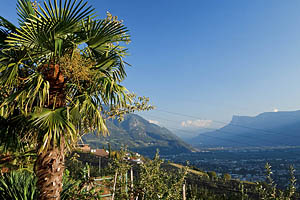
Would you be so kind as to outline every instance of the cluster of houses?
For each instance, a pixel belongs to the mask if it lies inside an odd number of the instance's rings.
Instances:
[[[92,149],[89,144],[78,144],[77,147],[80,151],[87,153],[91,153],[99,157],[108,157],[109,155],[109,151],[104,149]],[[125,159],[126,160],[130,162],[132,162],[138,164],[143,164],[143,161],[141,159],[141,155],[137,153],[127,153]]]
[[[91,153],[97,156],[102,157],[108,157],[109,155],[109,151],[104,149],[93,149],[88,145],[90,144],[78,144],[78,146],[77,146],[79,150],[81,150],[83,152],[87,153]]]
[[[143,164],[143,160],[142,162],[141,158],[140,154],[136,153],[131,154],[133,153],[127,153],[125,159],[128,161],[138,164]]]

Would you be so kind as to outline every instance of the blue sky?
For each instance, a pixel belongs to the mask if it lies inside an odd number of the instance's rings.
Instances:
[[[133,66],[127,69],[128,75],[124,85],[141,96],[148,96],[157,108],[157,110],[141,114],[147,119],[158,121],[161,125],[171,128],[188,128],[189,125],[197,127],[204,126],[216,127],[221,125],[198,120],[219,120],[227,122],[231,120],[232,115],[255,115],[262,112],[277,110],[300,110],[300,1],[296,0],[283,1],[279,0],[189,0],[185,1],[181,0],[115,0],[111,1],[92,0],[88,2],[95,7],[100,17],[105,17],[106,10],[122,19],[131,32],[132,43],[128,46],[131,56],[126,59]],[[16,23],[15,0],[1,0],[0,14]],[[161,110],[194,116],[192,117],[169,114]]]

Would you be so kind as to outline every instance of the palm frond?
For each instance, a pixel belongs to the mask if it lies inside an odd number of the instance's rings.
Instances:
[[[19,20],[19,24],[22,26],[31,19],[35,15],[35,11],[32,4],[32,1],[28,0],[18,0],[17,7],[17,13],[20,18]]]
[[[0,27],[4,28],[9,32],[15,32],[17,28],[15,25],[8,20],[1,16],[0,17]]]
[[[99,52],[106,52],[109,48],[109,44],[111,44],[117,42],[127,42],[129,41],[129,37],[127,28],[121,23],[117,21],[105,20],[91,20],[91,18],[89,18],[82,22],[83,28],[80,36],[84,41],[85,39],[88,46],[88,47]]]
[[[39,150],[42,151],[51,147],[52,146],[56,146],[60,147],[62,140],[63,136],[67,142],[66,145],[73,144],[77,141],[77,133],[74,125],[68,117],[68,113],[66,108],[60,108],[53,110],[44,108],[42,109],[38,109],[32,116],[32,123],[39,131],[40,136],[40,140],[42,140],[42,145]]]
[[[43,107],[47,104],[49,97],[49,90],[50,86],[48,81],[45,81],[42,75],[37,73],[35,73],[25,79],[23,82],[22,86],[22,90],[13,91],[3,102],[0,102],[0,107],[6,106],[10,108],[15,108],[15,107],[19,108],[23,111],[25,115],[28,115],[28,113],[32,112],[34,107]],[[7,80],[9,80],[10,80],[16,77],[17,76],[12,76],[13,71],[10,74],[12,78],[8,77]],[[6,114],[10,114],[8,110]],[[6,80],[4,77],[3,80]],[[14,110],[10,111],[11,112]]]
[[[3,49],[4,47],[7,43],[5,41],[11,32],[12,33],[16,32],[17,27],[6,19],[4,17],[0,16],[0,49]]]
[[[98,70],[115,80],[119,82],[120,82],[126,77],[125,66],[124,62],[123,61],[122,56],[119,55],[123,53],[126,54],[126,50],[118,50],[116,46],[115,48],[111,50],[106,53],[97,56],[97,63],[93,68],[93,69]]]
[[[76,1],[66,0],[64,4],[59,0],[59,5],[57,1],[52,2],[48,0],[48,3],[44,2],[44,7],[39,5],[40,10],[34,10],[34,14],[31,13],[31,7],[26,0],[20,0],[22,4],[19,14],[24,18],[26,17],[26,21],[24,23],[17,31],[17,33],[8,38],[7,42],[12,46],[21,45],[25,46],[35,52],[39,52],[41,54],[45,54],[53,52],[54,56],[63,54],[62,50],[67,51],[71,48],[74,48],[73,38],[68,35],[74,35],[74,32],[78,31],[81,20],[88,17],[94,9],[90,6],[87,6],[87,3],[83,3],[83,0],[79,1],[76,5]]]
[[[108,134],[108,129],[107,129],[105,121],[103,117],[103,112],[102,114],[103,109],[101,105],[101,101],[99,97],[97,96],[92,96],[87,93],[84,93],[76,98],[76,103],[73,108],[69,109],[72,117],[76,123],[77,121],[77,126],[80,131],[85,133],[90,132],[96,129],[101,130],[99,131],[105,135]],[[80,116],[80,120],[75,119],[77,112]]]
[[[120,42],[130,42],[130,37],[127,29],[120,21],[107,19],[103,20],[92,20],[91,18],[87,18],[82,24],[82,31],[78,33],[80,39],[86,43],[87,45],[85,52],[87,54],[91,57],[96,58],[97,63],[94,69],[98,69],[105,73],[108,72],[116,79],[121,82],[126,76],[125,70],[124,63],[122,58],[127,55],[127,49],[119,45]]]

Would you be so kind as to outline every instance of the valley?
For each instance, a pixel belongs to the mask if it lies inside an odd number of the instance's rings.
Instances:
[[[274,112],[262,113],[256,116],[251,117],[245,116],[233,116],[231,122],[223,127],[214,131],[202,133],[195,137],[184,141],[166,128],[157,125],[150,122],[138,115],[132,114],[127,115],[123,122],[113,121],[108,121],[108,125],[111,135],[107,137],[100,137],[90,134],[84,136],[83,140],[92,146],[101,148],[109,143],[113,149],[119,149],[123,146],[127,145],[129,149],[150,158],[154,156],[156,149],[159,149],[162,158],[168,161],[185,165],[187,161],[197,170],[208,172],[213,171],[217,173],[219,177],[227,173],[231,175],[232,179],[255,182],[261,181],[265,181],[265,166],[267,162],[272,166],[273,176],[276,183],[280,188],[285,188],[289,178],[289,166],[294,165],[296,178],[300,180],[300,148],[299,144],[300,136],[300,111],[284,111],[280,112]]]
[[[234,149],[203,149],[199,152],[191,153],[185,153],[177,155],[161,156],[165,159],[177,163],[185,164],[188,160],[191,166],[202,171],[215,171],[220,178],[224,173],[229,173],[233,179],[239,179],[237,180],[256,182],[261,181],[265,181],[266,177],[265,172],[265,166],[267,162],[272,166],[273,177],[279,188],[286,188],[289,178],[289,166],[292,165],[295,169],[295,175],[298,180],[300,179],[300,147],[290,147],[274,147],[256,148]]]

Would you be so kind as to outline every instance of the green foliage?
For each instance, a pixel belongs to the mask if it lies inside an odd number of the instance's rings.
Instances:
[[[111,193],[115,193],[115,199],[118,200],[125,199],[129,199],[133,189],[128,187],[131,183],[128,179],[128,172],[132,166],[126,158],[127,156],[127,149],[122,147],[120,151],[115,153],[112,157],[112,161],[109,166],[111,173],[115,180],[114,184],[115,190],[112,189]],[[128,190],[130,189],[131,191]]]
[[[270,198],[276,198],[276,184],[275,184],[273,179],[272,176],[273,172],[271,170],[271,165],[268,163],[267,162],[265,166],[266,172],[266,181],[268,188],[269,199]]]
[[[289,170],[290,176],[290,181],[289,185],[287,189],[288,195],[287,193],[287,197],[291,199],[294,195],[296,191],[296,183],[297,179],[296,179],[294,174],[295,172],[295,170],[293,166],[291,165]]]
[[[79,179],[83,177],[83,173],[82,169],[86,168],[86,164],[88,164],[90,169],[90,175],[91,177],[110,176],[112,172],[109,168],[108,166],[109,158],[102,157],[100,160],[101,162],[101,170],[99,170],[99,157],[91,153],[75,152],[74,152],[68,156],[67,157],[65,163],[66,168],[69,172],[71,177],[75,179]]]
[[[272,174],[271,165],[268,163],[267,162],[265,166],[266,172],[266,180],[265,184],[259,183],[258,184],[257,189],[259,196],[261,199],[272,200],[288,200],[295,199],[296,185],[296,179],[294,175],[295,170],[294,169],[291,165],[290,168],[290,182],[288,187],[286,191],[285,192],[277,188],[272,178]]]
[[[87,166],[83,168],[82,169],[81,175],[83,175],[77,179],[73,179],[75,178],[71,176],[69,170],[65,170],[63,182],[64,186],[63,190],[61,194],[61,200],[78,200],[76,199],[85,200],[97,200],[101,198],[102,190],[101,192],[100,186],[97,185],[94,180],[89,177],[88,178],[88,173],[89,167]]]
[[[224,180],[226,181],[230,181],[231,179],[231,175],[227,173],[226,172],[223,176]]]
[[[136,186],[138,191],[138,195],[139,199],[150,199],[157,200],[161,199],[170,200],[178,200],[182,199],[182,186],[184,182],[187,172],[187,168],[183,168],[183,169],[176,173],[167,172],[161,168],[161,164],[164,162],[159,158],[158,151],[153,160],[151,160],[140,166],[140,170],[139,179]]]
[[[0,176],[0,199],[11,200],[38,200],[38,190],[36,186],[37,179],[34,173],[26,170],[20,170],[16,171],[13,171]],[[70,170],[65,170],[63,181],[63,190],[61,194],[61,200],[75,200],[79,199],[86,200],[92,199],[93,200],[99,200],[102,193],[100,187],[95,184],[95,181],[87,176],[87,167],[83,167],[81,170],[80,175],[76,178],[70,175]]]
[[[223,179],[208,180],[203,177],[199,176],[195,174],[190,174],[187,178],[188,189],[187,194],[188,199],[201,199],[205,200],[209,199],[218,200],[255,200],[259,199],[266,200],[293,200],[300,199],[299,191],[297,193],[296,179],[294,174],[295,170],[291,165],[290,170],[290,182],[286,190],[282,190],[278,188],[273,179],[272,174],[271,165],[267,163],[265,167],[266,169],[266,179],[264,182],[260,182],[254,183],[245,181],[241,181],[233,179],[226,181]]]
[[[131,114],[127,114],[122,122],[118,122],[118,119],[111,120],[107,120],[106,124],[109,130],[110,134],[108,137],[99,137],[94,134],[88,134],[83,137],[84,142],[88,143],[94,148],[101,148],[104,144],[106,147],[108,142],[111,146],[111,149],[119,149],[123,145],[127,145],[129,150],[136,152],[148,157],[154,157],[157,148],[159,148],[161,155],[170,154],[178,154],[184,152],[191,152],[192,148],[193,147],[189,146],[167,129],[158,126],[154,124],[150,123],[139,115]]]
[[[108,148],[109,154],[109,158],[111,158],[112,151],[111,146],[110,142],[109,144],[108,142]]]
[[[207,173],[209,176],[211,180],[213,180],[217,179],[217,175],[215,171],[209,171],[211,172],[207,172]]]
[[[32,172],[29,172],[25,170],[21,170],[23,171],[13,171],[4,175],[0,176],[0,195],[1,199],[10,200],[36,200],[38,195],[38,192],[36,186],[36,182],[37,180]]]
[[[258,199],[271,200],[292,200],[299,199],[299,195],[296,191],[296,179],[294,175],[295,169],[290,165],[290,183],[285,192],[279,190],[273,180],[271,166],[266,163],[266,181],[257,185],[245,182],[241,182],[234,180],[229,180],[225,182],[221,179],[209,181],[207,178],[197,175],[196,184],[203,183],[209,184],[200,187],[192,182],[191,178],[195,178],[196,174],[192,176],[191,172],[187,177],[187,168],[177,171],[170,168],[162,168],[163,161],[156,155],[153,160],[146,160],[144,164],[140,165],[136,165],[123,159],[128,156],[126,149],[123,149],[113,157],[109,171],[112,178],[117,174],[115,194],[115,200],[128,199],[134,197],[140,199],[158,199],[171,200],[182,199],[182,184],[187,180],[187,199],[196,200],[254,200]],[[65,171],[63,181],[63,191],[61,194],[61,200],[72,200],[81,199],[86,200],[91,199],[98,200],[103,192],[103,188],[96,184],[94,180],[88,176],[88,169],[92,172],[92,167],[77,160],[78,155],[73,153],[72,159],[68,159],[72,164],[68,162]],[[9,172],[0,177],[0,199],[15,200],[36,200],[38,192],[35,185],[36,179],[34,173],[24,170]],[[129,179],[129,170],[134,167],[135,173],[133,184]],[[114,180],[110,180],[106,183],[102,183],[112,188],[114,184]],[[88,161],[96,157],[87,157]]]
[[[29,171],[33,171],[33,168],[34,162],[36,158],[36,152],[32,150],[28,150],[27,148],[24,148],[24,151],[18,151],[14,152],[10,151],[9,153],[0,155],[0,168],[8,169],[12,170],[16,170],[25,169]],[[3,152],[1,146],[0,148],[0,152]]]
[[[143,163],[138,165],[131,163],[125,158],[128,157],[128,152],[123,147],[121,151],[115,154],[113,164],[112,162],[111,167],[112,176],[116,177],[115,190],[111,191],[114,192],[116,200],[120,200],[134,198],[141,200],[151,199],[156,200],[162,199],[167,200],[177,200],[182,199],[182,189],[183,185],[187,172],[187,168],[182,169],[174,171],[167,171],[161,167],[163,161],[159,157],[158,152],[153,160],[147,160]],[[132,167],[135,171],[135,175],[134,182],[131,182],[129,178],[129,172]]]
[[[0,17],[1,40],[0,45],[0,117],[9,122],[17,117],[26,119],[26,130],[13,130],[11,127],[13,123],[6,123],[6,132],[12,138],[21,135],[20,140],[6,140],[2,143],[18,141],[29,144],[39,144],[34,147],[41,151],[53,146],[59,146],[63,137],[69,143],[68,147],[72,146],[82,134],[96,130],[104,134],[108,133],[104,119],[112,117],[120,117],[124,114],[136,110],[144,110],[153,109],[148,104],[149,99],[137,97],[128,91],[124,86],[120,85],[126,76],[124,59],[127,54],[127,49],[123,46],[131,40],[127,29],[122,22],[110,14],[104,19],[96,19],[93,13],[94,9],[82,1],[67,0],[51,1],[46,2],[42,5],[37,4],[33,5],[29,0],[18,0],[19,27],[15,26],[4,18]],[[1,130],[1,135],[5,133]]]
[[[247,200],[249,196],[248,197],[247,190],[242,182],[239,186],[239,189],[241,193],[241,200]]]

